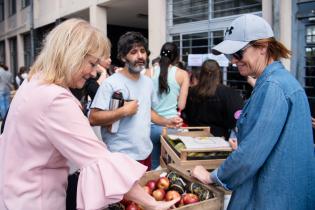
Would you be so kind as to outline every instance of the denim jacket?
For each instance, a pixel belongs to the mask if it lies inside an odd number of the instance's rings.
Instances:
[[[315,162],[311,123],[311,117],[307,98],[303,89],[293,76],[285,69],[281,62],[275,61],[264,69],[262,75],[258,78],[254,89],[250,98],[245,105],[241,115],[237,123],[237,129],[238,147],[222,164],[219,168],[212,172],[211,176],[214,181],[224,187],[233,191],[228,210],[306,210],[315,209]]]

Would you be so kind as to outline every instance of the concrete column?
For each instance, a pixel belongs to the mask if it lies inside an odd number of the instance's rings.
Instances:
[[[280,32],[279,40],[289,49],[291,49],[292,35],[292,1],[290,0],[280,0],[280,26],[279,24],[280,28],[279,30]],[[287,69],[291,70],[291,60],[289,59],[283,59],[282,61],[284,65]]]
[[[149,48],[151,52],[150,61],[158,56],[159,56],[160,50],[162,46],[166,41],[166,25],[167,19],[166,12],[166,0],[148,0],[148,15],[149,13],[148,21],[149,21],[148,25],[149,29],[148,30]]]
[[[274,33],[276,39],[281,42],[289,49],[291,49],[292,33],[292,1],[290,0],[272,0],[274,1],[266,0],[262,0],[262,6],[263,18],[267,20],[268,23],[272,26]],[[282,61],[286,68],[290,70],[290,60],[288,59],[283,59]]]
[[[89,14],[90,24],[96,27],[102,31],[103,31],[106,36],[107,36],[107,12],[105,7],[101,7],[96,5],[92,5],[89,9]]]
[[[272,5],[272,1],[268,0],[262,0],[262,17],[272,26],[273,21],[272,18],[273,16],[272,11],[273,13]]]
[[[17,66],[19,70],[19,67],[24,66],[25,63],[24,58],[24,48],[23,35],[21,34],[17,34],[17,58],[18,62]]]

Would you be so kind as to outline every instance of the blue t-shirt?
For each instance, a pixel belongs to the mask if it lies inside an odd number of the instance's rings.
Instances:
[[[101,127],[101,132],[102,138],[108,147],[109,150],[113,152],[119,152],[124,153],[136,160],[145,160],[150,154],[153,147],[150,138],[151,107],[151,103],[154,99],[152,82],[149,77],[142,75],[141,74],[139,79],[135,81],[130,79],[118,72],[106,79],[100,86],[92,103],[91,108],[96,108],[104,110],[109,110],[109,108],[111,97],[115,91],[119,91],[122,93],[125,100],[138,100],[139,105],[137,113],[131,116],[125,117],[120,119],[119,126],[117,133],[110,133],[107,128]]]

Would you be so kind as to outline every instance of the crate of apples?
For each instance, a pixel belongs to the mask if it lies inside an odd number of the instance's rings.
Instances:
[[[143,187],[144,190],[158,201],[169,201],[180,197],[180,201],[176,203],[176,210],[221,210],[223,203],[223,193],[212,186],[206,186],[199,183],[193,180],[189,177],[183,173],[172,171],[168,169],[165,169],[157,171],[149,171],[143,176],[139,182]],[[131,201],[122,200],[121,202],[110,206],[109,210],[143,210],[143,207]]]
[[[160,177],[157,179],[152,179],[147,181],[143,187],[146,192],[152,196],[158,201],[170,201],[174,199],[180,198],[180,202],[176,203],[176,207],[183,207],[181,206],[197,203],[203,200],[209,199],[214,197],[210,191],[204,188],[200,185],[198,185],[199,191],[194,190],[198,184],[192,182],[188,184],[186,180],[181,177],[175,172],[171,171],[165,176]]]

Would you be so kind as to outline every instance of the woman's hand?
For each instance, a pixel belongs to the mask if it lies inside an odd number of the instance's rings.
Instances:
[[[166,126],[170,128],[179,128],[181,127],[183,123],[183,119],[179,117],[172,117],[174,118],[170,118],[167,120],[167,124]]]
[[[238,146],[237,139],[235,138],[230,138],[229,141],[229,143],[233,150],[236,150]]]
[[[167,210],[174,206],[180,199],[180,198],[172,200],[173,201],[157,201],[151,196],[137,183],[136,182],[127,194],[125,194],[125,199],[134,201],[135,202],[142,206],[146,210]]]
[[[197,166],[192,170],[191,175],[201,181],[201,182],[205,184],[210,184],[214,182],[211,179],[210,174],[203,166],[199,165]]]
[[[178,199],[175,199],[171,201],[156,201],[151,204],[152,205],[144,206],[144,208],[146,210],[167,210],[173,208],[175,208],[175,204],[180,201],[180,198],[176,198]]]

